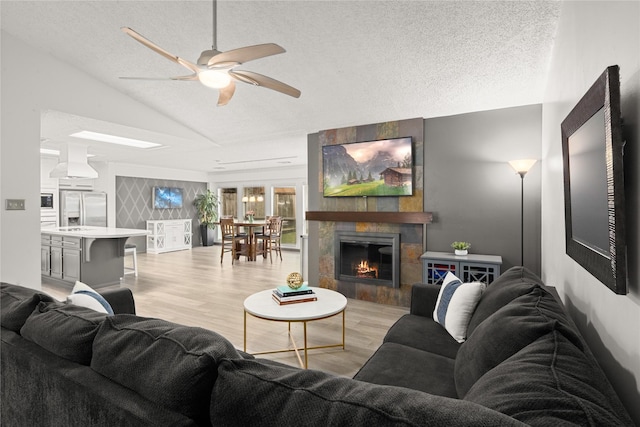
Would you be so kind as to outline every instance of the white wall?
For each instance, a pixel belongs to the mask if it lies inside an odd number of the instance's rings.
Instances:
[[[620,397],[636,422],[640,425],[640,300],[640,285],[638,281],[638,248],[640,244],[638,233],[638,175],[635,171],[639,168],[638,137],[640,90],[640,2],[573,2],[564,2],[552,57],[543,107],[542,152],[542,246],[543,278],[547,284],[556,286],[561,296]],[[577,102],[608,65],[620,65],[622,105],[628,145],[625,162],[629,178],[626,183],[627,202],[630,279],[630,293],[625,296],[616,295],[565,254],[564,202],[560,124]]]
[[[5,198],[18,198],[26,200],[26,211],[12,211],[0,210],[0,280],[37,289],[40,289],[40,205],[39,201],[40,185],[40,120],[42,111],[54,110],[129,126],[140,127],[167,134],[188,138],[194,133],[170,119],[125,96],[121,93],[41,51],[25,44],[6,33],[1,32],[1,103],[0,194],[3,209]],[[108,185],[99,178],[101,186]],[[102,164],[99,171],[109,166]]]

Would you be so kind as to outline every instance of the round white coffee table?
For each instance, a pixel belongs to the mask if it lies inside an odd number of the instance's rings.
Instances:
[[[276,350],[253,353],[253,355],[295,351],[301,367],[308,368],[308,350],[337,347],[345,348],[345,311],[347,304],[347,299],[340,293],[327,289],[314,287],[313,289],[318,301],[281,305],[273,300],[271,289],[255,293],[244,300],[244,349],[246,353],[247,341],[247,314],[262,319],[280,322],[288,322],[288,329],[293,349]],[[342,313],[342,343],[309,347],[307,341],[307,322],[325,319]],[[301,358],[300,353],[291,333],[291,322],[302,322],[304,331],[304,363]]]

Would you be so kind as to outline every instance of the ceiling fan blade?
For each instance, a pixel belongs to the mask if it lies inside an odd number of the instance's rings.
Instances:
[[[160,47],[143,36],[135,31],[128,27],[121,27],[121,30],[133,38],[140,43],[173,62],[178,63],[189,69],[195,73],[197,73],[198,69],[196,65],[190,62],[172,54]]]
[[[192,74],[184,76],[178,76],[170,77],[171,80],[188,81],[197,81],[199,80],[198,75],[199,74],[195,73],[193,74]]]
[[[242,70],[229,70],[229,74],[236,79],[253,85],[265,87],[285,94],[296,98],[300,97],[301,93],[299,90],[277,80],[254,72]]]
[[[219,89],[219,97],[217,105],[219,106],[223,106],[227,104],[229,102],[233,95],[235,91],[236,86],[234,81],[232,79],[231,82],[226,87]]]
[[[198,79],[198,75],[194,73],[194,74],[184,76],[166,77],[118,77],[121,79],[144,80],[169,80],[190,81],[194,80],[197,81]]]
[[[182,58],[178,57],[177,59],[178,63],[189,69],[193,72],[197,74],[199,70],[198,66]]]
[[[286,50],[279,45],[272,43],[244,47],[220,53],[214,56],[209,60],[208,65],[210,68],[217,67],[226,67],[238,65],[253,60],[282,53]]]
[[[128,27],[121,27],[121,30],[133,38],[137,41],[149,48],[153,50],[157,53],[174,62],[178,63],[178,57],[170,53],[149,40],[135,31]]]

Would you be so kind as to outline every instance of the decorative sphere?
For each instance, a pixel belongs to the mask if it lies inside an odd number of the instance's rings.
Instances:
[[[303,283],[303,279],[301,274],[297,272],[291,272],[287,277],[287,283],[289,287],[293,289],[297,289],[301,287]]]

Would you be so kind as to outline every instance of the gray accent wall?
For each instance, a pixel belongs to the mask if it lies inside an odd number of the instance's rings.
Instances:
[[[201,245],[197,212],[193,204],[196,195],[206,192],[207,184],[196,182],[116,176],[116,227],[123,228],[146,229],[146,220],[184,219],[191,218],[193,234],[192,245],[197,246]],[[183,188],[183,207],[179,209],[154,209],[152,205],[152,192],[154,186],[166,186]],[[136,244],[138,252],[146,252],[146,237],[131,237],[128,242]]]
[[[466,241],[471,243],[470,253],[500,255],[503,259],[502,272],[515,265],[521,265],[521,179],[509,165],[507,161],[528,158],[539,160],[524,177],[524,266],[540,275],[541,267],[541,149],[542,105],[527,106],[471,113],[425,120],[424,193],[424,210],[434,212],[434,222],[427,228],[427,249],[434,251],[451,251],[450,244],[454,241]]]

